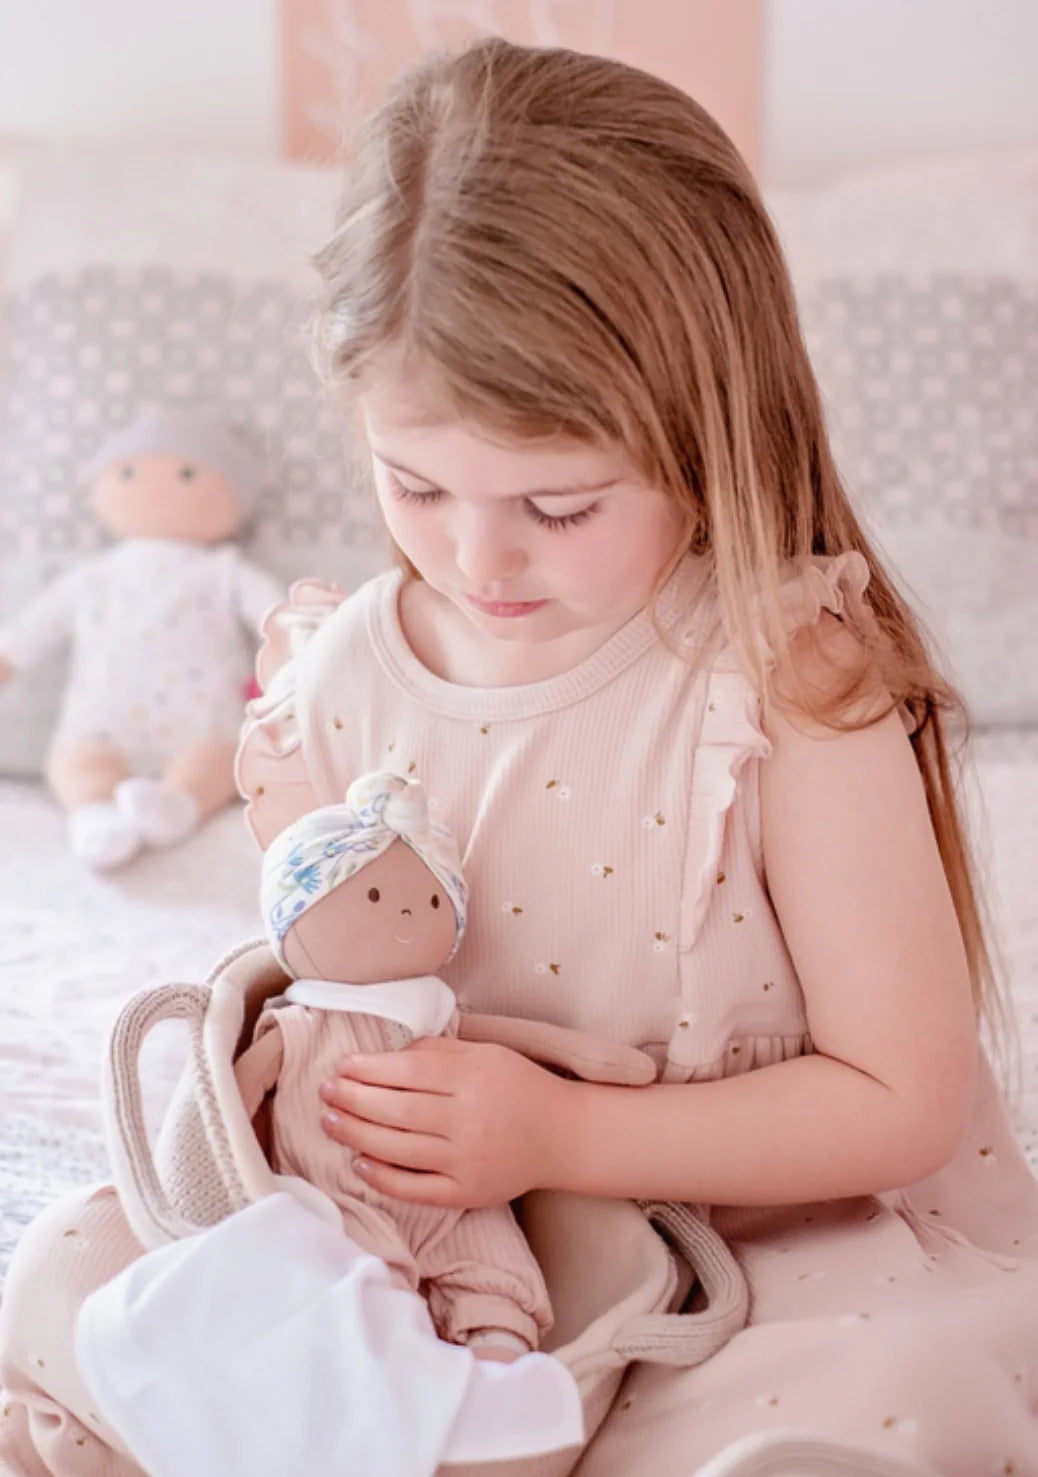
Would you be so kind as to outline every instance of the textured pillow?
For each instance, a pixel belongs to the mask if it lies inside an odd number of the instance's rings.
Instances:
[[[767,199],[789,257],[808,343],[826,403],[836,456],[861,516],[935,638],[944,666],[965,694],[978,725],[1038,724],[1038,157],[1038,151],[1026,150],[917,163],[852,177],[827,189],[806,193],[772,193]]]
[[[143,403],[203,408],[225,418],[266,454],[271,475],[246,544],[250,556],[285,580],[313,574],[352,585],[386,564],[385,547],[346,421],[325,403],[307,358],[307,322],[315,284],[308,256],[330,230],[338,184],[333,172],[279,163],[189,158],[80,146],[22,151],[17,206],[9,239],[4,300],[4,417],[0,424],[0,623],[59,572],[103,542],[84,495],[82,469],[108,432],[132,420]],[[65,675],[58,665],[21,676],[0,694],[0,772],[32,774],[39,770]]]

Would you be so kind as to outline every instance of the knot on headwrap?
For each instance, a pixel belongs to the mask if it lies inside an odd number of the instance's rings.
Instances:
[[[262,862],[260,899],[264,925],[273,950],[281,965],[286,966],[281,943],[288,931],[304,912],[387,850],[399,838],[411,848],[441,884],[458,920],[454,954],[465,930],[467,895],[456,844],[449,830],[430,822],[427,796],[422,784],[385,770],[364,775],[350,786],[344,803],[326,806],[308,813],[279,833],[265,853]]]

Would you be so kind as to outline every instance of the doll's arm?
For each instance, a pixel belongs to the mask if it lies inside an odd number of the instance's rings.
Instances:
[[[465,1040],[506,1046],[545,1065],[564,1069],[587,1081],[636,1086],[648,1085],[657,1079],[656,1065],[648,1054],[600,1034],[567,1028],[547,1023],[500,1016],[485,1015],[461,1011],[459,1015],[459,1037]]]
[[[89,577],[92,561],[56,579],[0,629],[0,656],[12,672],[29,669],[51,657],[67,642],[71,635],[76,608]]]
[[[285,592],[279,583],[265,570],[239,556],[236,562],[236,585],[237,607],[242,621],[254,639],[258,639],[266,616],[271,610],[285,600]]]
[[[283,1038],[280,1030],[275,1026],[267,1030],[243,1052],[236,1062],[234,1068],[236,1080],[250,1121],[254,1117],[267,1093],[276,1086],[279,1077],[283,1059]]]

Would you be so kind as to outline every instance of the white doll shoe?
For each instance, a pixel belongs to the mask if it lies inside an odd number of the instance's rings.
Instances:
[[[200,818],[198,802],[186,792],[166,787],[158,781],[147,777],[134,777],[122,781],[116,788],[114,796],[116,806],[124,821],[135,828],[146,845],[158,849],[176,845],[197,828]]]
[[[86,804],[70,812],[67,818],[68,839],[73,854],[93,868],[103,871],[116,869],[130,861],[142,849],[144,839],[138,827],[131,821],[109,800]]]

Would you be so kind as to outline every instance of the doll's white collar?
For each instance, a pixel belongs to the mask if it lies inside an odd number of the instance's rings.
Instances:
[[[454,993],[442,979],[433,975],[362,985],[308,978],[295,980],[285,992],[284,998],[291,1003],[382,1018],[405,1026],[416,1037],[441,1035],[450,1022],[458,1005]]]

